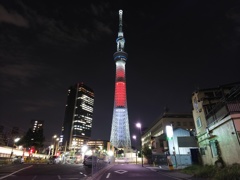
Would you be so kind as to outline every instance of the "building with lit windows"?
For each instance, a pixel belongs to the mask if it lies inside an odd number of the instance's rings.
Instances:
[[[89,149],[94,151],[96,150],[105,151],[106,153],[110,151],[113,151],[114,153],[114,147],[112,146],[111,145],[109,141],[105,140],[89,140],[87,143],[88,150]]]
[[[122,28],[123,24],[122,23],[122,17],[123,11],[119,9],[119,27],[118,36],[116,41],[117,45],[117,50],[113,55],[116,66],[115,92],[114,103],[113,114],[111,131],[110,140],[111,143],[114,147],[129,150],[131,147],[130,133],[129,126],[128,112],[127,103],[126,88],[125,67],[128,55],[124,50],[125,39],[124,38]]]
[[[62,132],[60,137],[59,144],[62,148],[63,149],[69,149],[67,150],[76,149],[81,149],[82,145],[87,144],[87,143],[91,136],[92,124],[93,118],[94,96],[94,91],[89,87],[82,83],[78,83],[74,86],[71,86],[68,90],[67,104],[66,104],[64,120],[62,127]]]
[[[35,132],[39,130],[43,130],[43,126],[44,122],[43,120],[31,120],[31,123],[32,131]]]

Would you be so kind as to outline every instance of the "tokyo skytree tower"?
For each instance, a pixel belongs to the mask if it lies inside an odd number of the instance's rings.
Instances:
[[[113,146],[117,148],[131,148],[130,132],[129,128],[128,111],[127,106],[126,85],[125,70],[125,66],[127,59],[128,55],[124,50],[125,39],[124,38],[122,28],[123,27],[122,20],[123,11],[119,9],[119,29],[118,36],[116,40],[117,46],[117,50],[113,55],[116,66],[115,92],[114,103],[113,113],[112,124],[111,132],[110,141]]]

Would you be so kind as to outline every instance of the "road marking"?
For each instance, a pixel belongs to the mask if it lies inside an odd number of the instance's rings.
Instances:
[[[127,172],[128,171],[122,170],[116,170],[118,171],[113,171],[120,174],[123,174]]]
[[[12,173],[7,175],[0,178],[0,180],[3,179],[4,179],[16,173],[26,169],[32,167],[33,165],[26,167]]]
[[[109,172],[108,175],[107,174],[106,178],[109,178],[110,174]]]
[[[36,179],[37,177],[38,176],[34,176],[32,180]]]
[[[58,179],[61,179],[60,175],[58,175]]]
[[[87,175],[82,172],[80,172],[80,174],[86,177]]]

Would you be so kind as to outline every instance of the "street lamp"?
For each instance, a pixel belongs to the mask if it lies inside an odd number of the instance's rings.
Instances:
[[[85,152],[87,151],[88,147],[85,145],[83,145],[81,149],[82,151],[82,161],[84,161]]]
[[[136,125],[136,126],[139,130],[140,138],[140,151],[142,162],[142,168],[143,166],[143,158],[142,147],[142,143],[141,138],[142,132],[141,127],[142,127],[141,123],[138,122]]]
[[[11,158],[13,154],[13,150],[16,142],[17,143],[20,139],[19,136],[18,138],[13,139],[12,151],[11,152],[10,158]]]
[[[136,147],[136,141],[137,137],[138,136],[134,135],[132,137],[135,141],[135,145]],[[136,148],[136,165],[137,163],[137,147],[134,148]]]
[[[52,155],[56,155],[55,154],[56,143],[57,135],[54,135],[53,137],[54,141],[53,144],[53,148]]]

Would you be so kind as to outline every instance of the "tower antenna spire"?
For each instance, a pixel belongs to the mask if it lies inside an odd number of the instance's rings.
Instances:
[[[123,29],[122,31],[123,27],[122,20],[123,11],[121,10],[119,10],[119,25],[118,38],[116,39],[117,47],[117,51],[124,51],[125,40],[123,36]]]
[[[123,32],[122,31],[123,24],[122,23],[122,19],[123,11],[121,10],[119,10],[119,33]],[[122,34],[118,34],[118,36],[120,35]],[[122,35],[123,37],[123,34]]]

